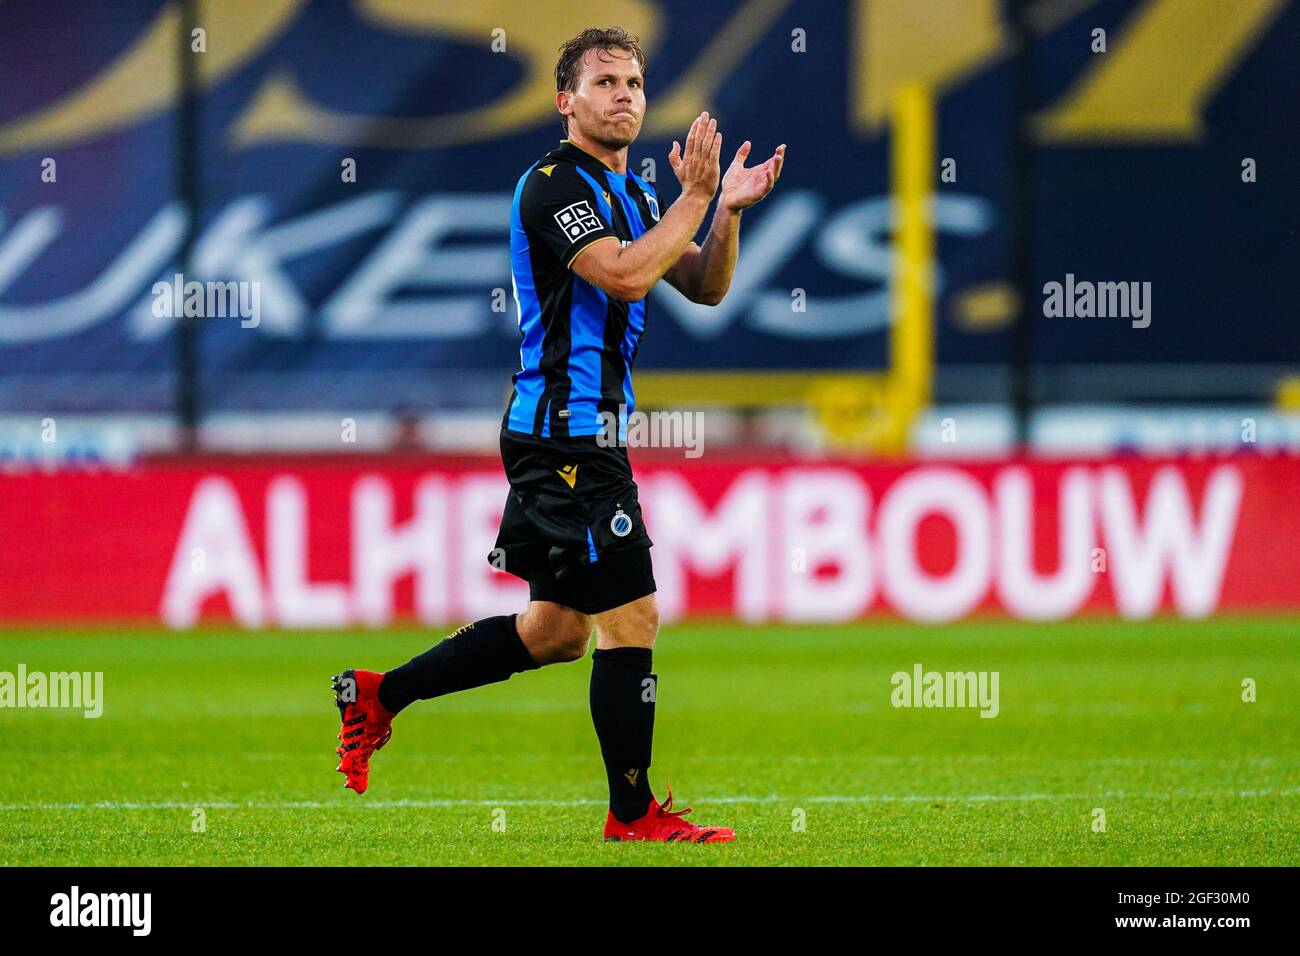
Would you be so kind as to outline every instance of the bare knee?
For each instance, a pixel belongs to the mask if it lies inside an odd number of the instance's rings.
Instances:
[[[538,665],[575,661],[586,655],[593,623],[589,616],[570,608],[550,602],[530,602],[528,609],[517,617],[516,625],[521,639]]]
[[[630,603],[595,616],[597,632],[597,646],[602,649],[625,646],[653,648],[660,622],[658,609],[654,593]]]
[[[592,629],[591,620],[585,615],[580,615],[582,621],[570,621],[557,631],[552,644],[553,662],[572,662],[583,658],[588,651]]]

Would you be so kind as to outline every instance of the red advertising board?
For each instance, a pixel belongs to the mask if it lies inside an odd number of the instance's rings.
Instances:
[[[711,614],[751,621],[841,621],[882,613],[935,623],[987,612],[1044,620],[1098,612],[1140,618],[1163,612],[1193,617],[1215,613],[1300,609],[1300,460],[1243,456],[1200,460],[876,464],[747,462],[731,459],[647,465],[637,469],[664,619]],[[528,597],[525,585],[487,562],[507,490],[498,462],[387,458],[242,462],[217,458],[146,464],[127,472],[6,475],[0,525],[0,624],[154,622],[177,628],[231,619],[245,627],[358,627],[410,620],[440,625],[520,609]]]

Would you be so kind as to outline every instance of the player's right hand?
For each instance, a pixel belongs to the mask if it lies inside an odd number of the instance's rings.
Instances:
[[[692,195],[711,200],[718,188],[720,176],[720,157],[722,137],[717,130],[717,120],[706,111],[700,114],[693,123],[687,135],[685,149],[681,150],[678,142],[674,141],[668,156],[670,164],[682,187],[683,195]]]

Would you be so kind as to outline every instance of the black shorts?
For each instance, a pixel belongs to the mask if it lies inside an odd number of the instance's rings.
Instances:
[[[530,599],[554,602],[594,615],[636,600],[656,591],[649,554],[652,542],[646,533],[626,448],[600,446],[596,437],[542,438],[502,429],[500,440],[502,459],[510,487],[495,547],[488,559],[493,566],[530,582]]]

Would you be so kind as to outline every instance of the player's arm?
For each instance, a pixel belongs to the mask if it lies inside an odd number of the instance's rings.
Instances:
[[[637,301],[645,297],[652,286],[678,261],[698,230],[710,201],[706,198],[688,198],[684,195],[664,215],[660,222],[625,248],[620,243],[598,242],[588,247],[574,261],[572,267],[575,272],[613,297],[626,301]]]
[[[692,242],[665,275],[666,280],[691,301],[708,305],[716,305],[721,302],[729,288],[738,255],[740,210],[728,211],[719,203],[703,246]]]
[[[610,295],[626,301],[639,301],[679,261],[696,234],[719,183],[721,136],[716,131],[717,122],[703,112],[692,125],[683,151],[675,141],[668,158],[682,187],[682,194],[657,224],[624,248],[620,243],[592,242],[570,264],[575,272]]]

